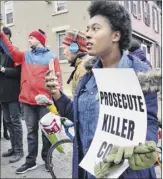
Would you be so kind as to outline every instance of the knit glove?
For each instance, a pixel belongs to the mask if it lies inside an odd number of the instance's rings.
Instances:
[[[119,165],[112,163],[108,164],[110,163],[106,163],[103,161],[104,162],[99,162],[99,163],[95,165],[94,170],[94,174],[96,178],[103,178],[107,177],[108,174],[112,172],[115,172],[118,168]]]
[[[129,165],[132,170],[139,170],[153,166],[153,165],[156,161],[157,160],[156,145],[154,141],[149,141],[144,144],[140,144],[137,146],[132,146],[122,147],[114,146],[108,156],[101,162],[95,165],[94,170],[94,171],[96,178],[104,178],[104,176],[110,174],[108,173],[114,172],[117,170],[118,166],[118,164],[120,164],[125,160],[123,159],[128,159]]]
[[[122,162],[123,162],[124,159],[128,159],[128,158],[132,157],[134,150],[134,146],[130,146],[124,147],[113,146],[112,150],[111,151],[108,156],[104,159],[104,162],[110,163],[113,162],[114,164],[118,164]]]
[[[157,160],[156,143],[153,141],[148,141],[144,144],[141,144],[141,143],[136,147],[134,148],[134,152],[132,156],[128,159],[129,165],[132,170],[139,170],[147,168],[153,166],[154,164]]]
[[[122,156],[122,149],[121,151],[120,147],[114,146],[113,147],[110,153],[103,161],[98,163],[98,164],[95,165],[94,169],[94,173],[96,178],[103,178],[107,175],[112,172],[114,172],[118,169],[119,165],[117,164],[121,164],[123,162],[122,158],[123,154]]]

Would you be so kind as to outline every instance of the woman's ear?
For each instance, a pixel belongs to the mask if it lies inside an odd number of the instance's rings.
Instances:
[[[114,31],[116,32],[113,32],[113,36],[112,40],[113,42],[117,42],[120,41],[121,35],[122,34],[118,31]]]

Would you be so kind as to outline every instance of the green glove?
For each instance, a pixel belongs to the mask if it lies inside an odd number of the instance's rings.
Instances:
[[[116,164],[118,164],[124,160],[124,159],[128,159],[129,158],[133,155],[134,147],[135,146],[131,146],[123,147],[113,146],[112,150],[111,151],[108,156],[104,159],[104,162],[110,163],[113,162]]]
[[[119,166],[118,164],[110,163],[105,163],[104,161],[102,162],[101,162],[95,165],[94,170],[94,174],[96,178],[103,178],[107,177],[108,174],[117,170]]]
[[[156,143],[153,141],[146,141],[145,144],[140,143],[139,145],[134,148],[134,153],[139,154],[143,154],[156,151]]]
[[[120,163],[124,161],[122,159],[123,155],[122,154],[124,150],[124,148],[120,147],[114,146],[108,156],[101,162],[95,165],[94,170],[94,171],[96,178],[103,178],[110,173],[115,171],[117,170],[119,166],[118,164],[122,164]],[[118,156],[117,154],[118,152]]]
[[[154,164],[157,160],[157,158],[156,145],[154,141],[149,141],[144,144],[138,144],[140,145],[134,148],[134,152],[133,156],[128,159],[130,167],[133,170],[139,170],[147,168],[153,166]]]
[[[104,178],[105,175],[107,175],[112,172],[116,171],[118,167],[118,164],[120,164],[125,160],[123,159],[128,159],[130,167],[133,170],[139,170],[150,167],[151,166],[155,163],[157,159],[156,146],[155,142],[151,141],[149,141],[144,144],[140,144],[137,146],[132,146],[122,147],[114,146],[109,154],[104,160],[104,161],[99,163],[94,167],[94,171],[96,178]]]

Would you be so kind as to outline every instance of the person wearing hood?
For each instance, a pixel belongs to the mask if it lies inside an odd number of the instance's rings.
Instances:
[[[2,45],[1,43],[0,46],[0,101],[3,113],[4,118],[4,122],[9,132],[10,136],[11,145],[11,149],[3,153],[2,154],[3,157],[8,157],[12,156],[13,157],[9,160],[10,164],[18,161],[24,156],[23,149],[23,137],[22,126],[20,116],[20,103],[19,105],[18,99],[20,92],[20,82],[21,70],[21,66],[15,63],[7,53],[3,50]],[[6,40],[10,41],[12,35],[10,29],[4,26],[2,30],[5,35],[6,35]]]
[[[150,62],[146,57],[145,53],[144,52],[141,48],[141,47],[140,43],[136,40],[132,40],[130,44],[130,47],[128,49],[129,55],[132,55],[137,57],[143,62],[144,62],[152,68],[152,66]]]
[[[151,68],[146,63],[142,63],[139,59],[133,56],[131,59],[125,52],[125,51],[129,46],[132,31],[130,15],[123,6],[115,2],[104,0],[98,0],[91,3],[88,10],[90,17],[87,27],[86,33],[88,54],[91,56],[96,56],[98,60],[93,67],[100,69],[105,68],[106,70],[112,68],[122,69],[127,68],[132,68],[136,74],[140,73],[144,75],[150,73]],[[99,100],[97,96],[99,92],[97,87],[96,80],[91,69],[89,72],[85,74],[78,84],[75,93],[73,101],[60,91],[58,89],[58,83],[55,76],[50,75],[51,71],[48,71],[46,75],[46,80],[45,84],[47,89],[52,94],[54,102],[58,110],[60,115],[66,117],[74,122],[74,128],[75,134],[73,142],[73,161],[72,178],[106,178],[102,173],[108,174],[117,164],[113,161],[110,165],[109,161],[104,162],[105,168],[102,168],[100,164],[98,168],[99,173],[95,169],[95,176],[80,167],[79,165],[89,149],[95,133],[98,121],[99,113]],[[157,110],[158,106],[157,101],[157,89],[149,84],[147,85],[148,89],[144,89],[145,84],[143,84],[142,88],[147,108],[147,131],[146,138],[147,144],[152,145],[152,151],[148,150],[148,146],[145,144],[134,146],[136,149],[140,149],[140,152],[135,155],[137,160],[132,162],[132,165],[119,177],[120,179],[129,178],[156,178],[156,174],[154,164],[157,158],[156,151],[156,144],[158,139],[157,134],[158,121],[157,116]],[[144,161],[140,161],[141,153],[143,149],[147,149],[145,154],[143,156]],[[131,162],[135,156],[133,153],[131,157],[127,160]],[[115,157],[118,151],[122,151],[123,147],[119,147],[114,156]],[[121,152],[122,156],[120,162],[124,160],[123,152]],[[106,79],[101,79],[105,82],[108,82],[106,76]],[[145,83],[150,83],[149,77],[147,82],[145,79]],[[128,84],[128,88],[130,88],[130,84]]]
[[[16,170],[16,173],[19,174],[24,173],[37,167],[36,163],[36,159],[38,154],[38,137],[39,121],[43,116],[49,112],[45,105],[38,105],[35,98],[38,94],[46,95],[51,100],[51,95],[45,88],[45,83],[44,85],[46,71],[49,69],[49,62],[53,61],[55,72],[59,72],[60,74],[58,78],[59,88],[62,91],[62,82],[61,71],[58,57],[55,55],[45,46],[46,42],[46,36],[44,32],[40,29],[29,34],[29,40],[28,40],[31,50],[23,52],[19,50],[11,44],[4,33],[0,32],[0,41],[2,45],[3,50],[11,57],[14,62],[21,64],[22,67],[21,72],[21,89],[19,97],[19,101],[24,104],[23,105],[24,118],[26,123],[27,128],[27,132],[28,154],[25,163],[21,167]],[[48,170],[47,161],[46,161],[49,148],[50,148],[51,144],[43,132],[42,134],[43,147],[42,150],[42,158],[45,163],[45,168],[47,172]]]

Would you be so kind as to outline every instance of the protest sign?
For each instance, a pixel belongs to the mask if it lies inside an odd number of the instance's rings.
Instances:
[[[147,124],[147,115],[145,101],[139,82],[135,73],[133,69],[93,69],[98,89],[99,97],[98,96],[100,106],[98,122],[94,138],[88,151],[86,155],[79,165],[90,173],[94,175],[94,166],[101,161],[108,155],[111,150],[113,145],[122,146],[138,145],[139,142],[144,143],[146,138]],[[117,178],[127,169],[129,165],[126,159],[123,164],[119,166],[117,171],[108,175],[108,178]]]

